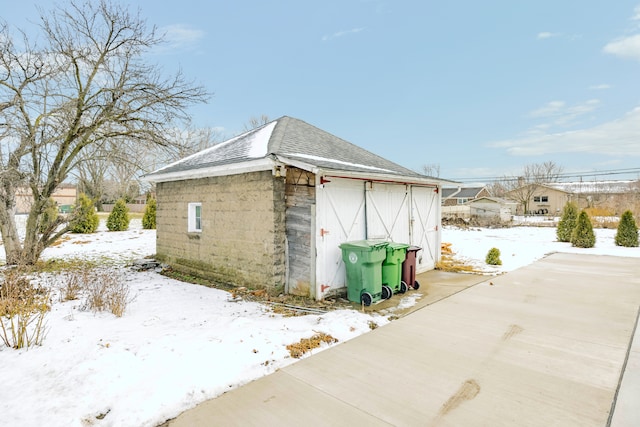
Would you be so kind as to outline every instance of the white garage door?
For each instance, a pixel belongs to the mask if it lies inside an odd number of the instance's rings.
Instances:
[[[374,183],[368,182],[366,185],[366,217],[367,235],[369,239],[381,239],[401,243],[410,243],[410,204],[409,187],[405,185],[399,184],[394,185],[390,184]]]
[[[423,248],[418,253],[416,271],[421,272],[433,269],[440,256],[440,200],[435,188],[427,187],[412,186],[411,190],[412,212],[412,237],[411,244]]]
[[[317,219],[316,242],[317,248],[316,299],[321,299],[324,294],[330,290],[344,287],[346,283],[345,272],[342,260],[342,252],[339,247],[342,242],[365,239],[365,202],[364,181],[331,178],[330,181],[317,188],[316,221]]]

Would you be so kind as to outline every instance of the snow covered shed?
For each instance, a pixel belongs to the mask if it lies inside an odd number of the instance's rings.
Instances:
[[[176,269],[224,283],[240,286],[259,287],[322,299],[329,293],[343,290],[346,285],[345,270],[339,246],[342,242],[365,239],[383,239],[420,246],[417,259],[417,272],[433,269],[440,256],[440,225],[441,185],[447,181],[422,175],[391,162],[300,120],[286,116],[176,162],[147,175],[145,179],[157,183],[157,257]]]

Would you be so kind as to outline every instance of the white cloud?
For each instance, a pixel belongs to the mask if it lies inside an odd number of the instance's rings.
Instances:
[[[639,5],[635,7],[634,12],[634,16],[630,19],[635,20],[640,20],[640,5]]]
[[[640,60],[640,33],[632,36],[621,38],[607,44],[603,49],[604,52],[625,58],[629,58],[633,59]]]
[[[540,108],[529,113],[528,116],[533,118],[542,117],[548,117],[558,115],[563,109],[565,105],[565,101],[552,101]]]
[[[572,131],[553,133],[540,133],[521,138],[492,142],[489,146],[495,148],[505,148],[509,154],[516,156],[528,156],[545,155],[555,153],[589,153],[613,156],[640,156],[640,107],[636,107],[621,118],[591,128]]]
[[[611,87],[611,85],[607,84],[599,84],[597,85],[593,85],[588,88],[590,90],[603,90],[610,89]]]
[[[545,32],[541,32],[537,34],[537,38],[540,39],[546,39],[554,37],[557,37],[561,35],[560,33]]]
[[[184,49],[189,49],[194,47],[198,41],[202,39],[205,35],[204,31],[192,28],[182,24],[175,24],[167,26],[161,28],[159,32],[164,33],[165,40],[169,45],[163,50]]]
[[[337,38],[342,37],[346,35],[358,33],[364,30],[364,28],[355,28],[349,30],[339,31],[330,35],[326,35],[322,37],[322,41],[326,41]]]
[[[600,101],[596,99],[591,99],[582,103],[569,106],[563,101],[552,101],[540,108],[529,113],[526,117],[537,119],[552,119],[550,123],[539,124],[534,128],[533,133],[541,129],[548,129],[554,126],[567,126],[575,123],[576,119],[595,110],[599,105]]]

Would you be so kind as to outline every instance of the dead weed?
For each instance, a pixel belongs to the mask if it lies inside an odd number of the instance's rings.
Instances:
[[[332,344],[338,342],[338,340],[330,335],[323,333],[317,333],[310,338],[304,338],[300,340],[300,342],[288,345],[287,346],[287,350],[289,350],[291,356],[298,359],[308,352],[316,348],[320,347],[323,343]]]
[[[472,266],[467,264],[463,261],[456,259],[451,255],[442,255],[440,260],[436,264],[436,269],[447,272],[453,272],[476,273],[480,273]]]

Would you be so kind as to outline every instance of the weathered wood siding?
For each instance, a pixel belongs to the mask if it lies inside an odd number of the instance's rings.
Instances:
[[[286,196],[286,230],[288,262],[287,281],[287,292],[292,294],[313,297],[315,290],[311,288],[314,268],[315,251],[312,237],[314,232],[315,224],[313,220],[315,208],[315,175],[309,172],[294,168],[287,168],[285,192]]]
[[[285,224],[284,179],[273,177],[271,171],[160,183],[157,183],[157,257],[177,270],[208,278],[220,283],[255,288],[266,288],[273,292],[280,292],[284,289],[285,273]],[[198,202],[202,204],[202,232],[188,232],[188,203]]]

